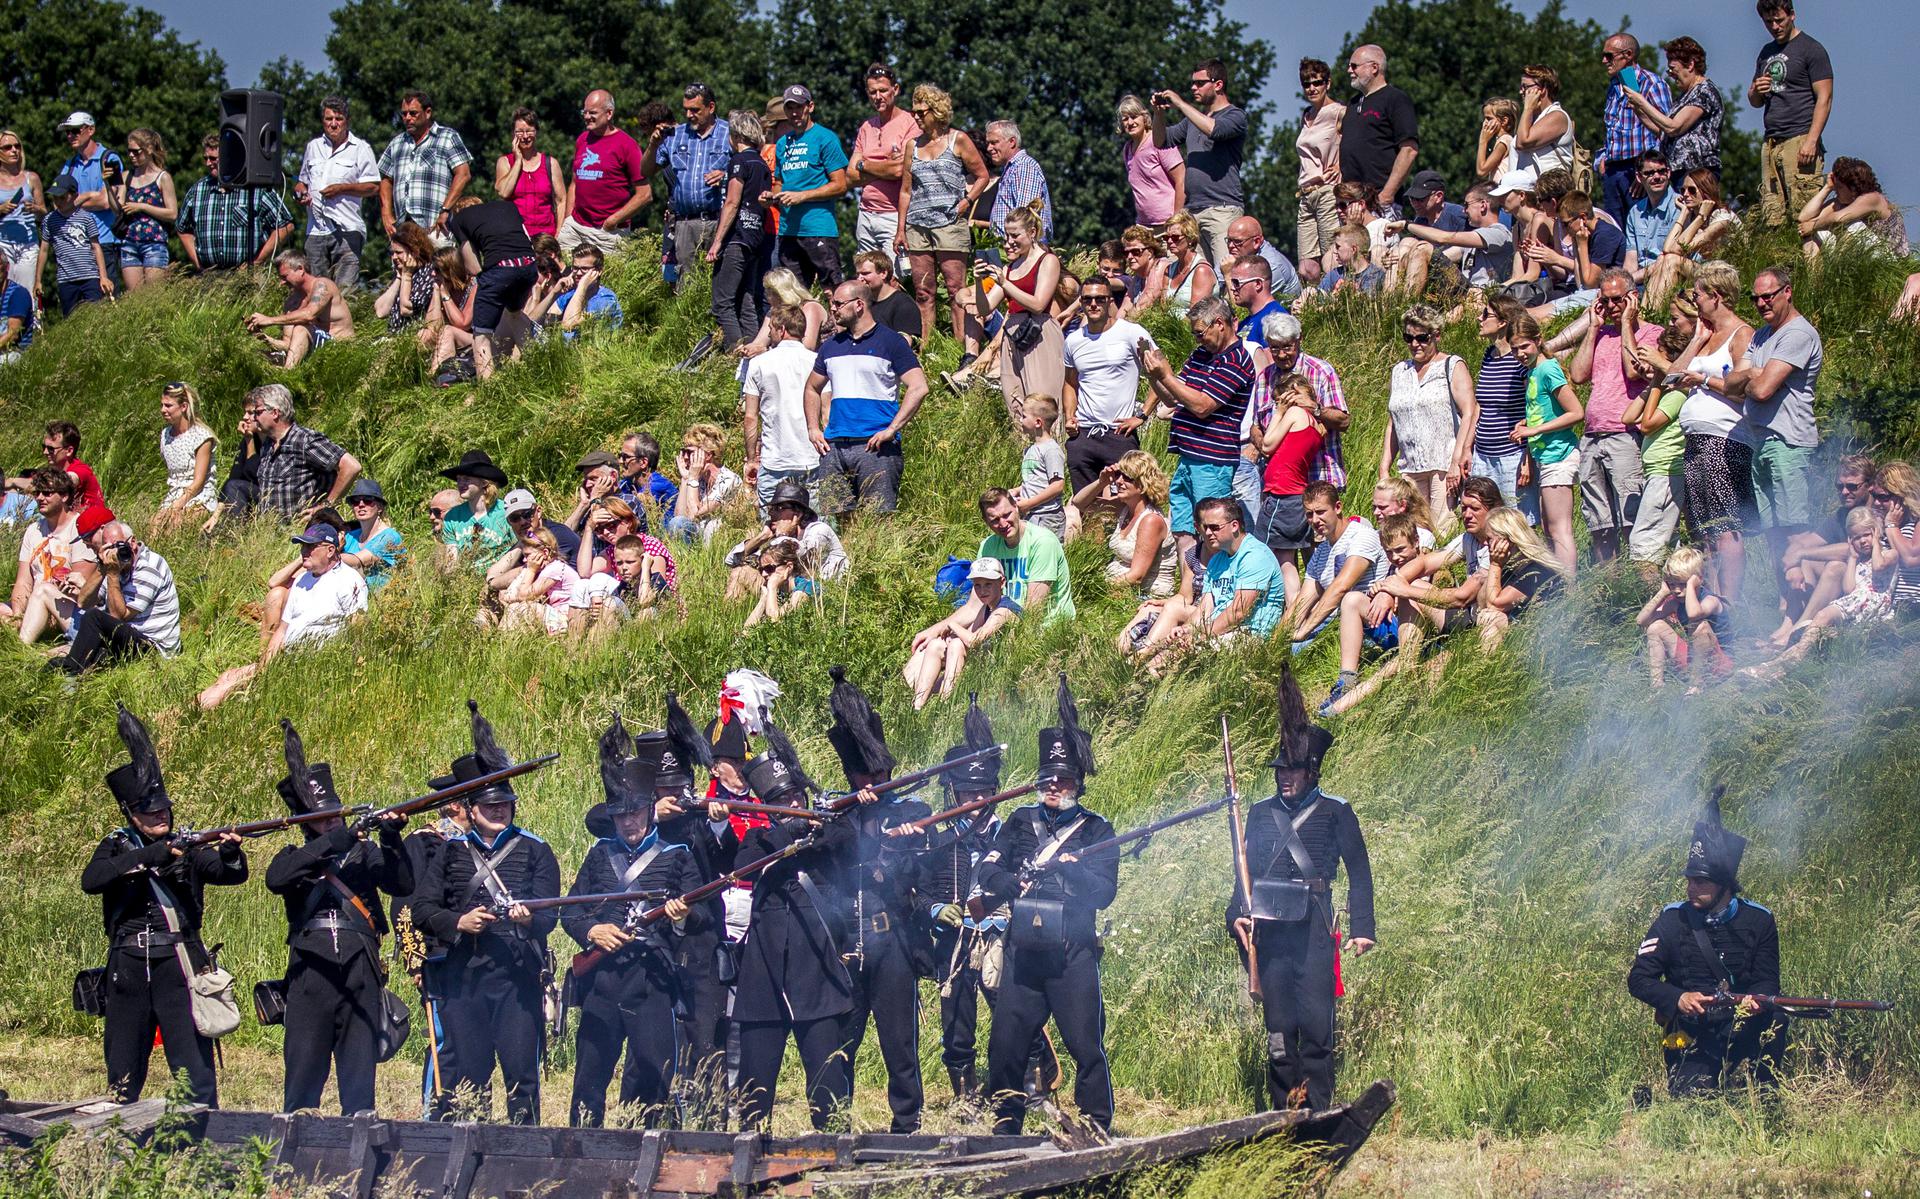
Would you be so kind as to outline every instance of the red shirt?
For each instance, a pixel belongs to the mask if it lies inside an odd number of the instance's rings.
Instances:
[[[105,508],[103,492],[95,474],[89,466],[76,458],[66,465],[66,471],[78,481],[81,491],[78,503],[73,507],[77,515],[83,515],[90,509],[96,507]]]
[[[643,182],[641,148],[631,135],[616,128],[596,138],[585,132],[578,136],[573,167],[574,181],[574,219],[584,225],[596,228],[630,201]]]

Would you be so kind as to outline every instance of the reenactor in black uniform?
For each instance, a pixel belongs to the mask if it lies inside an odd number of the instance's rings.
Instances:
[[[964,907],[973,890],[976,864],[990,851],[1002,825],[990,807],[956,819],[928,834],[917,866],[916,891],[919,904],[932,923],[934,977],[939,986],[942,1058],[957,1102],[973,1103],[978,1101],[976,1031],[981,988],[980,973],[974,961],[986,915],[977,920]],[[955,807],[1001,791],[999,757],[978,759],[943,776]],[[989,720],[970,696],[965,742],[948,750],[946,760],[951,761],[995,744]]]
[[[1788,1041],[1788,1017],[1740,996],[1781,993],[1778,930],[1771,911],[1741,896],[1737,872],[1747,841],[1722,826],[1717,795],[1710,799],[1690,841],[1685,869],[1687,900],[1667,905],[1654,920],[1627,975],[1630,994],[1653,1009],[1661,1029],[1670,1094],[1677,1097],[1741,1085],[1750,1076],[1762,1086],[1771,1086]]]
[[[806,1075],[806,1091],[813,1128],[826,1131],[851,1100],[851,1064],[841,1052],[845,1017],[852,1008],[852,986],[829,920],[832,908],[822,888],[842,869],[857,840],[857,830],[844,819],[816,823],[795,817],[749,832],[738,853],[735,869],[806,839],[809,846],[764,869],[755,884],[749,933],[742,950],[733,1016],[740,1042],[739,1090],[742,1094],[742,1128],[767,1128],[787,1040],[792,1035]],[[769,750],[749,763],[748,780],[755,795],[771,805],[804,806],[813,787],[779,726],[765,723]]]
[[[850,792],[863,796],[860,803],[841,820],[856,829],[857,843],[833,889],[839,901],[841,949],[852,985],[852,1007],[847,1016],[843,1048],[848,1062],[855,1062],[871,1014],[888,1077],[887,1093],[893,1134],[918,1131],[924,1099],[920,1070],[918,978],[932,974],[931,945],[925,924],[919,918],[910,892],[915,863],[908,853],[925,837],[889,838],[887,830],[932,814],[927,804],[896,792],[874,797],[869,789],[890,779],[897,764],[885,742],[883,724],[864,693],[835,665],[829,702],[834,721],[827,734],[842,764]]]
[[[1019,1135],[1028,1105],[1021,1084],[1039,1034],[1051,1014],[1076,1065],[1075,1100],[1082,1117],[1103,1131],[1111,1127],[1113,1096],[1105,1047],[1097,913],[1112,904],[1117,889],[1118,853],[1108,849],[1082,861],[1075,851],[1115,836],[1110,822],[1080,805],[1086,777],[1095,773],[1090,736],[1079,727],[1076,706],[1062,676],[1059,694],[1060,724],[1039,731],[1041,803],[1020,808],[1007,819],[991,851],[980,861],[978,883],[989,908],[1005,901],[1012,904],[1009,938],[989,1043],[987,1091],[996,1108],[995,1135]]]
[[[381,939],[388,927],[378,892],[404,896],[415,888],[410,863],[399,833],[407,818],[396,813],[378,822],[376,841],[342,819],[304,824],[305,844],[281,848],[266,870],[266,888],[284,899],[289,929],[289,961],[284,983],[284,1111],[318,1107],[331,1065],[336,1071],[343,1115],[374,1108],[378,1031],[386,972],[380,958]],[[277,784],[282,798],[294,815],[342,809],[328,762],[308,763],[299,735],[289,721],[282,721],[288,775]]]
[[[463,840],[471,827],[464,803],[452,802],[439,809],[434,822],[407,835],[403,843],[416,890],[393,898],[390,918],[395,937],[395,954],[421,996],[429,1045],[424,1056],[422,1083],[422,1111],[430,1111],[436,1095],[442,1090],[445,1069],[451,1066],[452,1058],[441,1013],[443,993],[442,970],[450,945],[413,921],[412,904],[420,886],[433,874],[434,864],[447,844]]]
[[[1309,721],[1301,692],[1288,665],[1283,665],[1279,696],[1279,743],[1271,765],[1275,771],[1276,795],[1251,806],[1246,815],[1246,854],[1253,892],[1251,912],[1237,885],[1226,918],[1243,955],[1251,943],[1257,964],[1267,1041],[1267,1097],[1274,1109],[1303,1106],[1318,1111],[1331,1106],[1334,1086],[1335,976],[1338,931],[1331,886],[1342,861],[1347,869],[1351,936],[1346,944],[1358,956],[1375,945],[1372,879],[1365,841],[1348,801],[1319,789],[1322,760],[1333,743],[1333,735]]]
[[[518,901],[559,895],[559,865],[549,845],[514,822],[518,795],[503,781],[463,797],[471,828],[464,839],[446,843],[412,903],[414,924],[451,945],[440,971],[440,1004],[452,1060],[442,1062],[446,1078],[433,1106],[435,1119],[454,1116],[453,1088],[471,1087],[482,1097],[491,1095],[491,1080],[496,1058],[505,1084],[508,1122],[526,1124],[538,1123],[547,938],[558,921],[557,909],[530,912]],[[451,776],[433,780],[436,788],[474,779],[512,765],[477,706],[469,700],[474,751],[453,761]]]
[[[574,1083],[569,1111],[570,1124],[598,1127],[604,1122],[607,1088],[624,1046],[628,1064],[622,1080],[620,1103],[646,1105],[648,1126],[658,1123],[670,1095],[677,1047],[674,1010],[682,989],[673,946],[707,917],[705,906],[692,912],[679,897],[703,882],[688,846],[664,840],[654,821],[655,760],[637,757],[634,742],[617,716],[599,740],[599,766],[614,835],[597,841],[585,857],[569,895],[659,891],[668,899],[630,903],[613,902],[564,908],[563,927],[581,948],[607,954],[585,978],[576,980],[579,1017]],[[628,924],[630,914],[663,904],[667,919],[638,930]]]
[[[110,1091],[118,1102],[129,1103],[141,1097],[157,1027],[161,1035],[170,1072],[186,1071],[194,1103],[218,1105],[211,1041],[199,1033],[192,1016],[187,970],[202,971],[210,962],[200,938],[206,885],[240,885],[249,875],[239,836],[230,834],[204,845],[184,850],[172,841],[173,813],[158,760],[145,726],[122,705],[117,728],[132,760],[108,773],[105,781],[129,824],[103,838],[81,876],[83,892],[101,896],[109,951],[103,984],[105,1057]]]

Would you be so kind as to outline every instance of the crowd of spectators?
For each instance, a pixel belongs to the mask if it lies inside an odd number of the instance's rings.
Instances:
[[[236,440],[225,452],[187,381],[161,388],[159,534],[250,516],[285,521],[297,552],[265,578],[257,656],[224,672],[199,698],[212,708],[290,649],[325,643],[419,562],[485,578],[479,625],[574,640],[685,609],[677,556],[719,554],[745,629],[824,604],[858,572],[840,533],[894,511],[915,486],[904,450],[929,391],[922,340],[945,328],[964,351],[950,385],[996,382],[1021,467],[978,497],[979,536],[941,577],[955,608],[902,647],[915,706],[954,692],[968,659],[1009,627],[1079,621],[1066,542],[1104,537],[1103,586],[1136,605],[1115,645],[1149,672],[1252,639],[1336,645],[1340,672],[1322,711],[1343,712],[1400,672],[1445,661],[1434,643],[1469,627],[1490,646],[1533,606],[1560,596],[1582,565],[1575,514],[1587,532],[1586,566],[1629,560],[1648,590],[1640,616],[1653,686],[1778,671],[1835,629],[1920,610],[1920,483],[1907,463],[1844,459],[1833,511],[1819,506],[1821,332],[1794,302],[1794,283],[1842,239],[1905,256],[1902,211],[1862,159],[1823,157],[1833,68],[1784,0],[1759,0],[1768,34],[1747,99],[1766,114],[1764,189],[1757,211],[1737,215],[1719,184],[1722,105],[1694,39],[1667,42],[1664,80],[1630,34],[1607,38],[1604,110],[1569,112],[1555,65],[1525,65],[1516,97],[1485,100],[1472,180],[1422,167],[1418,114],[1375,45],[1349,55],[1350,102],[1333,99],[1329,64],[1303,59],[1295,262],[1249,214],[1242,176],[1248,123],[1221,61],[1198,62],[1185,85],[1120,100],[1116,127],[1135,220],[1078,273],[1052,245],[1054,181],[1005,118],[974,136],[953,126],[953,97],[875,63],[858,81],[872,110],[847,144],[817,121],[808,86],[724,114],[705,83],[683,88],[680,120],[651,103],[624,127],[609,91],[588,92],[571,165],[536,150],[537,117],[518,110],[488,198],[468,194],[472,156],[422,92],[402,97],[402,130],[379,153],[351,132],[347,102],[329,96],[294,190],[307,215],[301,248],[277,196],[217,187],[216,163],[178,199],[159,137],[133,129],[123,157],[101,146],[85,111],[64,123],[74,154],[44,188],[0,130],[0,244],[6,245],[5,354],[28,348],[47,270],[64,311],[167,272],[169,229],[199,271],[272,262],[288,292],[283,310],[246,318],[287,368],[352,335],[369,200],[377,200],[394,270],[372,304],[388,335],[416,338],[439,383],[489,379],[547,327],[568,338],[623,320],[605,270],[655,209],[677,288],[708,264],[716,346],[738,361],[740,424],[689,423],[668,462],[651,430],[587,452],[560,520],[478,446],[439,472],[451,484],[428,500],[436,546],[408,547],[355,455],[294,419],[293,392],[275,383],[249,392]],[[47,427],[47,468],[13,479],[2,518],[28,523],[6,617],[29,644],[54,634],[65,670],[180,646],[179,604],[168,563],[108,509],[71,424]],[[1298,309],[1348,291],[1391,305],[1405,350],[1373,404],[1385,425],[1368,512],[1345,509],[1352,396],[1329,359],[1305,353]],[[1738,233],[1793,223],[1804,257],[1745,275],[1718,255]],[[1184,320],[1196,344],[1181,360],[1139,323],[1150,309]],[[1478,356],[1445,349],[1461,319],[1477,323]],[[1746,595],[1749,576],[1771,573],[1777,611]],[[842,196],[853,205],[851,273],[840,248]],[[1149,453],[1141,430],[1165,418],[1168,454]]]

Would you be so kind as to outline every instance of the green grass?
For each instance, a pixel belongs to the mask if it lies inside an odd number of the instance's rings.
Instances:
[[[1789,1060],[1815,1114],[1844,1092],[1893,1106],[1884,1118],[1815,1120],[1826,1157],[1792,1161],[1728,1123],[1667,1106],[1634,1118],[1627,1096],[1660,1075],[1653,1025],[1623,989],[1631,950],[1674,882],[1693,811],[1711,781],[1728,784],[1727,820],[1751,838],[1746,885],[1782,918],[1787,988],[1910,999],[1920,974],[1920,833],[1912,816],[1920,645],[1914,626],[1839,641],[1779,683],[1649,700],[1630,618],[1644,594],[1626,571],[1597,571],[1490,655],[1462,646],[1438,681],[1401,680],[1341,723],[1326,786],[1353,801],[1368,834],[1379,888],[1380,951],[1350,968],[1341,1018],[1343,1090],[1388,1075],[1402,1088],[1391,1143],[1417,1146],[1476,1137],[1699,1142],[1713,1154],[1818,1171],[1920,1149],[1920,1035],[1899,1013],[1801,1026]],[[610,708],[650,723],[671,688],[704,720],[723,672],[737,665],[767,670],[787,688],[779,710],[820,778],[837,778],[823,733],[827,664],[844,662],[875,698],[903,761],[930,761],[959,737],[960,702],[913,712],[898,673],[909,634],[941,613],[929,577],[948,552],[968,556],[981,533],[973,501],[981,487],[1017,480],[1019,451],[995,395],[934,393],[910,432],[902,511],[849,527],[855,582],[780,625],[739,632],[746,608],[722,604],[721,544],[680,555],[685,617],[634,626],[592,649],[473,630],[478,581],[416,566],[381,593],[367,619],[333,645],[282,660],[216,714],[194,709],[193,693],[253,651],[257,632],[235,612],[289,551],[279,530],[157,538],[184,591],[185,652],[89,677],[70,695],[17,644],[0,648],[0,1028],[7,1039],[89,1038],[98,1024],[67,1009],[70,974],[102,956],[98,906],[77,892],[80,865],[117,818],[100,776],[123,757],[110,716],[119,699],[152,726],[183,821],[202,826],[278,812],[278,717],[291,717],[350,802],[401,799],[467,747],[462,699],[476,698],[517,756],[561,750],[563,761],[522,786],[524,823],[548,837],[570,871],[588,846],[579,818],[598,792],[591,745]],[[481,389],[430,390],[417,351],[370,337],[331,346],[291,376],[301,416],[355,452],[395,500],[396,520],[417,550],[428,534],[419,503],[465,447],[478,446],[562,512],[578,455],[642,426],[667,443],[698,419],[738,431],[735,385],[720,363],[690,377],[667,372],[703,330],[702,301],[670,297],[643,253],[613,266],[628,328],[576,348],[546,345]],[[1137,677],[1110,648],[1133,602],[1102,591],[1100,538],[1070,546],[1081,616],[1075,628],[1017,628],[968,665],[968,679],[1012,748],[1011,778],[1032,771],[1035,730],[1050,720],[1054,672],[1070,673],[1103,765],[1087,800],[1123,827],[1219,788],[1218,718],[1231,718],[1247,793],[1264,794],[1279,646],[1206,657],[1158,682]],[[1219,915],[1229,886],[1224,822],[1170,831],[1125,871],[1104,973],[1122,1129],[1155,1130],[1251,1109],[1258,1091],[1260,1038]],[[193,380],[224,436],[247,389],[272,377],[238,322],[275,295],[232,285],[171,284],[57,323],[26,362],[0,373],[0,458],[13,472],[35,460],[41,422],[72,416],[116,507],[142,524],[164,487],[156,444],[159,383]],[[1920,359],[1913,330],[1885,321],[1903,267],[1841,253],[1796,290],[1827,340],[1822,417],[1833,438],[1910,452],[1920,443]],[[1350,504],[1363,511],[1380,442],[1398,310],[1356,299],[1309,313],[1306,348],[1339,366],[1353,410]],[[282,909],[257,881],[213,899],[208,931],[244,984],[282,971]],[[95,1055],[32,1072],[37,1088],[79,1094],[104,1089]],[[233,1038],[241,1061],[270,1063],[279,1034],[247,1023]],[[1332,681],[1333,645],[1299,658],[1311,698]],[[1177,351],[1189,340],[1175,322],[1155,317],[1154,328]],[[1478,361],[1470,328],[1459,326],[1446,347]],[[941,1076],[932,1035],[923,1039],[930,1090]],[[937,339],[928,365],[951,367],[956,347]],[[1762,246],[1739,251],[1747,269],[1771,256]],[[279,843],[253,847],[256,874]],[[244,1090],[271,1097],[277,1077]]]

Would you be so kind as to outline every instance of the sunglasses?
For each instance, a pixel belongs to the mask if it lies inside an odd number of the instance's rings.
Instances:
[[[1259,281],[1255,278],[1239,278],[1228,281],[1230,290],[1237,291],[1243,287]]]
[[[1763,293],[1755,291],[1750,293],[1750,298],[1755,304],[1770,303],[1776,298],[1788,290],[1785,286],[1770,292]]]
[[[1107,304],[1113,302],[1113,296],[1108,293],[1097,293],[1082,291],[1082,302],[1086,304]]]
[[[444,519],[448,510],[444,508],[429,506],[426,510],[427,514],[432,518],[437,519]]]
[[[759,573],[764,576],[776,573],[779,569],[778,565],[763,564],[759,566]]]
[[[1698,187],[1689,184],[1682,187],[1681,192],[1682,196],[1693,196],[1697,197],[1703,194]]]
[[[1228,523],[1222,522],[1220,523],[1203,523],[1201,527],[1204,532],[1213,533],[1219,533],[1224,531],[1228,527]]]
[[[376,504],[382,502],[375,497],[368,495],[350,497],[347,501],[350,506],[356,506]]]
[[[1307,89],[1328,86],[1329,82],[1328,78],[1316,78],[1314,79],[1305,79],[1301,80],[1301,85],[1303,89]]]
[[[1898,498],[1893,493],[1877,490],[1873,490],[1869,492],[1869,496],[1872,501],[1886,503],[1893,502]]]
[[[1434,340],[1434,334],[1423,332],[1405,332],[1402,339],[1408,344],[1427,344]]]
[[[523,523],[531,521],[533,514],[531,509],[507,514],[507,520],[511,523]],[[354,502],[361,502],[358,499]]]

